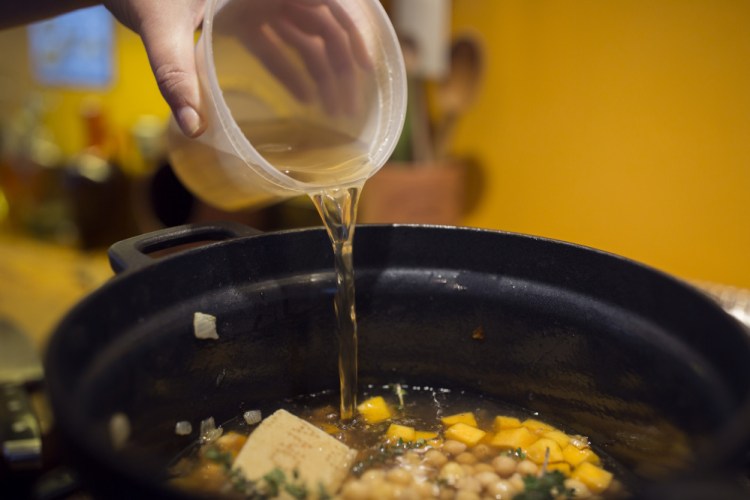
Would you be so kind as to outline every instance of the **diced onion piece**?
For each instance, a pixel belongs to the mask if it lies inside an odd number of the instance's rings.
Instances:
[[[262,419],[261,410],[250,410],[243,413],[243,417],[245,421],[248,425],[254,425],[260,422]]]
[[[194,334],[197,339],[220,339],[216,328],[216,317],[212,315],[200,312],[195,312],[193,320]]]
[[[118,450],[124,447],[129,438],[131,429],[129,418],[123,413],[119,412],[112,415],[109,422],[109,430],[111,443],[114,449]]]
[[[585,449],[590,447],[590,443],[588,437],[581,435],[570,435],[570,443],[574,446],[579,449]]]
[[[182,436],[188,435],[192,433],[192,424],[188,421],[178,421],[175,426],[175,434]]]
[[[201,421],[200,428],[200,438],[203,443],[210,443],[216,440],[222,435],[223,431],[222,427],[216,428],[213,416]]]

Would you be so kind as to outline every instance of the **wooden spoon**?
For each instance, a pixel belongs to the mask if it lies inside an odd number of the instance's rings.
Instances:
[[[436,95],[436,103],[441,112],[439,122],[436,126],[434,143],[436,160],[441,161],[445,159],[458,120],[473,103],[482,77],[484,62],[483,52],[479,40],[472,35],[468,34],[455,38],[451,45],[450,64],[450,70],[447,78],[439,84]]]

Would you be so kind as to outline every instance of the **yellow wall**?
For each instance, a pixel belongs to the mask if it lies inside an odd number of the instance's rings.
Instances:
[[[478,29],[486,41],[489,61],[480,100],[460,124],[455,149],[460,153],[477,155],[484,166],[488,188],[478,207],[467,217],[467,224],[535,234],[585,244],[631,257],[680,276],[750,287],[750,29],[750,2],[727,0],[454,0],[455,30]]]

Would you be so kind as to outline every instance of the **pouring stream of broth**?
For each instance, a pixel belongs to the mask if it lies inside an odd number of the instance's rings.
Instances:
[[[352,247],[356,218],[357,203],[362,186],[346,188],[337,188],[310,195],[323,221],[332,242],[334,256],[337,287],[334,302],[339,348],[340,416],[344,421],[353,418],[356,405],[357,383],[357,325],[355,307],[355,290]]]
[[[344,421],[354,417],[357,389],[357,326],[355,308],[355,292],[352,247],[358,199],[364,181],[356,182],[367,172],[371,170],[366,146],[358,138],[324,126],[293,120],[275,120],[243,124],[242,130],[268,162],[284,173],[297,180],[322,184],[336,184],[340,186],[309,193],[332,242],[337,286],[334,302],[339,349],[340,416]]]

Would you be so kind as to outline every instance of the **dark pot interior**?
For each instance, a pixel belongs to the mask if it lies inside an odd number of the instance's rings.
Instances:
[[[623,467],[623,474],[636,488],[692,471],[698,454],[701,470],[731,471],[747,448],[750,392],[750,341],[742,326],[699,292],[664,274],[616,256],[568,244],[513,234],[465,229],[398,226],[365,226],[357,228],[355,251],[360,348],[360,382],[424,384],[469,390],[533,412],[566,430],[587,435]],[[46,360],[49,390],[59,429],[75,452],[83,478],[105,496],[156,493],[163,468],[187,443],[173,433],[176,420],[198,421],[211,415],[221,423],[257,406],[269,408],[281,397],[337,388],[337,350],[332,303],[334,283],[330,245],[322,228],[233,238],[149,262],[116,248],[115,265],[131,267],[77,306],[55,331]],[[125,412],[132,426],[129,448],[115,454],[109,444],[108,421],[115,412]],[[220,341],[195,340],[191,324],[195,311],[216,315]],[[185,227],[175,241],[205,238]],[[143,238],[127,247],[137,252],[149,246]],[[232,226],[228,234],[241,237],[242,231]],[[478,328],[484,332],[483,340],[474,338]]]

